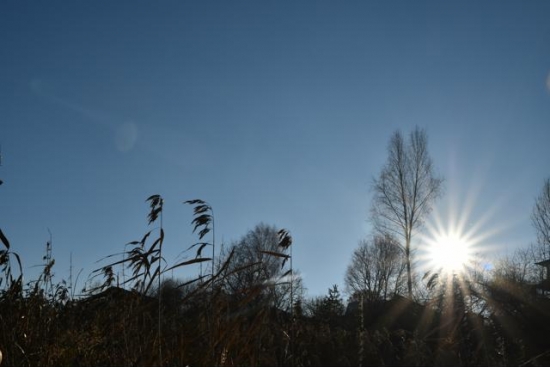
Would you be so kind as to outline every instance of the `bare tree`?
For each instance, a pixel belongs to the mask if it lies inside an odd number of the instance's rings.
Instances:
[[[345,277],[345,283],[347,292],[351,295],[359,293],[371,300],[380,299],[387,299],[388,296],[397,294],[401,291],[403,284],[404,265],[401,247],[395,238],[387,234],[384,236],[379,235],[370,240],[364,240],[360,241],[359,247],[354,251],[351,262],[347,269]]]
[[[492,270],[493,279],[497,279],[518,284],[532,284],[542,281],[544,276],[544,269],[534,263],[541,260],[540,247],[534,244],[529,245],[529,246],[515,250],[511,255],[500,258],[496,261]]]
[[[400,131],[396,131],[391,138],[388,148],[388,160],[381,172],[379,178],[373,181],[374,197],[371,212],[371,216],[376,230],[382,233],[393,233],[402,237],[404,241],[404,250],[407,275],[408,294],[412,299],[411,251],[411,241],[415,231],[421,227],[426,216],[431,211],[433,202],[441,194],[443,179],[435,175],[427,147],[427,135],[425,131],[416,127],[406,143]]]
[[[232,243],[227,250],[221,254],[222,259],[232,252],[234,252],[232,259],[226,270],[231,275],[225,278],[225,287],[230,294],[241,295],[253,292],[257,301],[264,301],[276,307],[290,310],[292,293],[293,291],[295,300],[301,298],[303,293],[303,286],[299,273],[295,269],[292,274],[283,267],[290,260],[290,256],[285,256],[281,252],[280,232],[278,228],[261,223],[251,230],[238,241]]]
[[[544,258],[543,260],[547,259],[550,255],[550,178],[545,180],[541,194],[536,199],[531,217],[533,225],[535,228],[537,235],[538,244],[541,246]]]

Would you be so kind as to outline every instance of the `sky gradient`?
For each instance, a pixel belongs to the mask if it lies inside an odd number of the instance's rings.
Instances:
[[[165,197],[165,253],[170,263],[195,241],[191,231],[192,209],[181,202],[198,197],[210,203],[215,211],[217,240],[229,244],[261,222],[287,228],[294,238],[294,266],[301,271],[310,296],[324,294],[332,284],[343,285],[344,272],[360,239],[370,234],[369,213],[372,181],[386,161],[388,139],[397,128],[408,134],[416,125],[427,130],[430,150],[437,172],[445,177],[445,193],[435,206],[429,225],[456,226],[457,221],[477,236],[476,249],[497,257],[536,240],[529,218],[534,201],[550,171],[550,2],[520,2],[235,2],[6,2],[0,3],[0,141],[3,159],[0,169],[0,227],[23,259],[26,276],[39,268],[51,230],[56,279],[68,279],[70,253],[73,258],[74,275],[84,268],[77,287],[81,288],[89,272],[100,265],[94,261],[124,249],[124,243],[141,238],[147,229],[145,198],[156,193]],[[196,274],[196,267],[181,276]]]

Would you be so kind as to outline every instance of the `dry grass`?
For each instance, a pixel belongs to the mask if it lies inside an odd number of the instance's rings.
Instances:
[[[326,296],[312,302],[293,297],[294,271],[291,266],[291,237],[287,231],[279,231],[277,246],[259,251],[259,256],[245,261],[235,248],[221,254],[216,252],[212,208],[201,199],[186,202],[194,207],[193,225],[200,241],[188,248],[196,255],[192,259],[170,265],[161,257],[165,230],[162,226],[162,198],[155,194],[149,198],[148,222],[154,227],[138,240],[130,242],[123,259],[103,265],[93,274],[103,279],[99,288],[79,299],[72,299],[66,283],[53,284],[51,275],[55,260],[49,260],[37,280],[23,284],[21,259],[12,249],[7,237],[0,231],[3,249],[0,253],[0,348],[6,366],[58,366],[121,365],[136,366],[164,365],[169,366],[194,365],[204,366],[267,365],[420,365],[437,363],[503,365],[523,362],[550,349],[545,337],[550,319],[548,304],[522,294],[498,282],[487,283],[485,295],[487,308],[483,316],[473,317],[467,303],[456,303],[460,289],[456,289],[454,299],[439,293],[439,302],[423,305],[405,299],[360,303],[360,307],[343,312],[344,304],[335,288]],[[186,281],[176,281],[163,276],[170,269],[203,263],[211,264],[208,272]],[[131,275],[120,288],[114,285],[116,267],[124,267]],[[528,328],[533,341],[519,340],[513,336]],[[454,317],[450,328],[442,328],[444,318]],[[267,272],[267,261],[275,263],[276,274]],[[254,279],[240,284],[237,288],[230,286],[235,280]],[[203,257],[204,249],[212,247],[212,256]],[[445,310],[453,304],[454,314]],[[211,241],[205,241],[207,234],[212,234]]]

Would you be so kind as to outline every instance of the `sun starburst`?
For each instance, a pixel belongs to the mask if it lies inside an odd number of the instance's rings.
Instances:
[[[429,244],[429,255],[431,266],[444,272],[453,273],[461,273],[471,264],[473,260],[472,256],[471,243],[459,233],[453,233],[451,232],[438,234]]]

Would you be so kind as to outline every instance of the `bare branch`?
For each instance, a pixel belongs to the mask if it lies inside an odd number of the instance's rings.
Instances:
[[[371,211],[371,216],[375,229],[380,233],[392,233],[400,235],[404,240],[404,251],[407,268],[409,296],[412,296],[412,283],[410,258],[412,237],[414,232],[421,227],[426,216],[431,212],[433,202],[441,195],[443,179],[435,175],[431,159],[427,149],[427,136],[424,130],[416,128],[410,135],[406,145],[401,133],[397,131],[392,135],[388,148],[388,159],[379,176],[373,183],[374,195]]]

